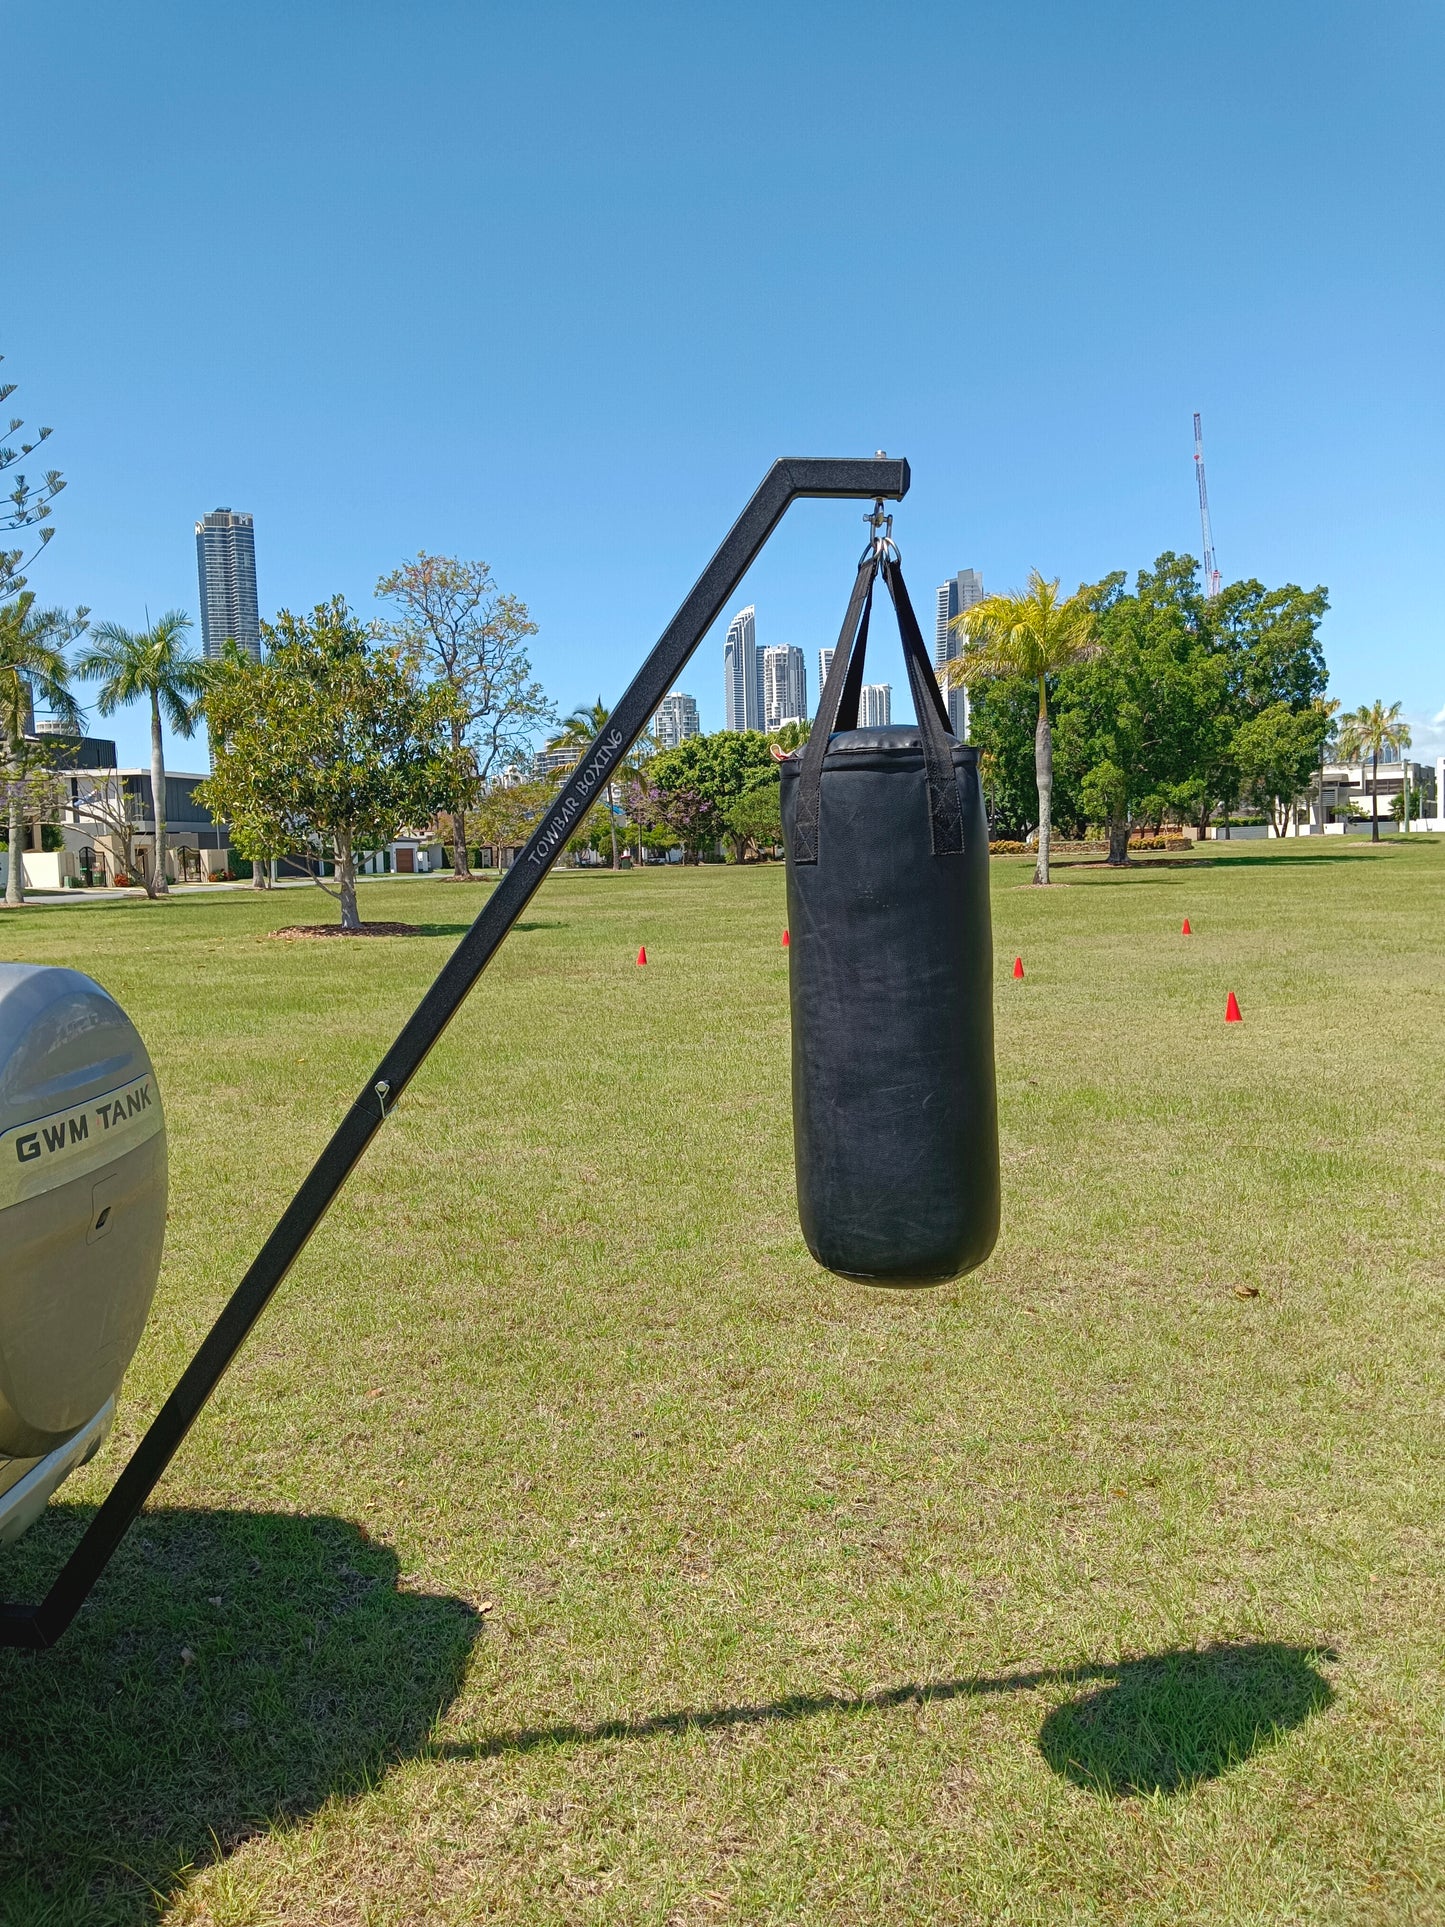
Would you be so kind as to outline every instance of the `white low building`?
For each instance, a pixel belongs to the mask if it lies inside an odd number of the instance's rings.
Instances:
[[[1380,835],[1395,834],[1405,828],[1415,832],[1445,832],[1445,759],[1438,758],[1431,773],[1423,763],[1397,760],[1377,764],[1330,762],[1323,766],[1310,790],[1291,813],[1291,819],[1282,834],[1272,823],[1231,825],[1230,839],[1371,833],[1376,812]],[[1394,811],[1408,781],[1410,820],[1407,826],[1398,820]],[[1224,826],[1215,824],[1206,833],[1212,840],[1224,840]]]

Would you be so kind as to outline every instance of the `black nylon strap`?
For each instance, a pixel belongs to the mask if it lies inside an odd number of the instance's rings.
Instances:
[[[874,591],[874,579],[871,578],[856,639],[852,652],[834,723],[834,730],[849,730],[857,728]]]
[[[964,848],[962,806],[953,762],[951,725],[897,560],[886,555],[880,566],[871,550],[861,563],[803,757],[790,853],[794,863],[817,863],[823,762],[834,730],[856,728],[875,575],[881,571],[894,605],[916,714],[929,798],[931,850],[934,855],[961,854]]]
[[[895,606],[916,711],[929,790],[932,846],[933,855],[962,854],[964,849],[962,805],[953,760],[954,735],[897,558],[885,555],[881,571]]]
[[[855,642],[865,610],[870,608],[876,561],[871,549],[861,562],[828,673],[821,691],[818,710],[803,754],[791,850],[794,862],[816,863],[823,760],[840,711],[845,685],[848,681]],[[854,700],[855,724],[857,704]]]

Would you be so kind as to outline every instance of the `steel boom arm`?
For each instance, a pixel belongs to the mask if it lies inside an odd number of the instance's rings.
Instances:
[[[902,499],[910,484],[905,460],[785,458],[775,462],[558,795],[556,802],[482,908],[319,1156],[143,1437],[39,1606],[0,1606],[0,1645],[47,1649],[63,1634],[152,1492],[205,1404],[358,1161],[539,886],[587,810],[641,733],[792,501],[800,497]]]

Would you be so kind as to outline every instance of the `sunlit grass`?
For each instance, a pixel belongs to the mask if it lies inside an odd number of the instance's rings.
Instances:
[[[1421,838],[1371,851],[1312,843],[1111,872],[1071,865],[1048,894],[1029,887],[1026,859],[993,864],[1005,1218],[997,1254],[979,1274],[932,1294],[874,1294],[816,1271],[800,1242],[792,1197],[783,880],[777,868],[559,876],[545,886],[280,1294],[84,1615],[55,1655],[0,1660],[0,1922],[456,1922],[1373,1922],[1442,1918],[1441,1407],[1445,847]],[[0,955],[75,963],[116,992],[151,1044],[171,1125],[172,1215],[163,1286],[111,1447],[0,1568],[10,1595],[35,1594],[484,891],[420,880],[363,885],[363,915],[426,924],[423,938],[307,946],[272,942],[269,927],[335,913],[293,892],[0,916]]]

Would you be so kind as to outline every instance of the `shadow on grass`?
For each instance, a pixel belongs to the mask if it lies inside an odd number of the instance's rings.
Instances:
[[[1111,865],[1103,858],[1051,858],[1052,868],[1119,877],[1151,870],[1278,866],[1285,865],[1317,865],[1366,860],[1370,855],[1396,857],[1400,852],[1384,844],[1372,846],[1362,837],[1354,847],[1333,847],[1275,854],[1276,845],[1267,850],[1253,851],[1242,849],[1232,853],[1174,856],[1132,855],[1127,864]]]
[[[474,926],[469,922],[422,922],[408,925],[403,929],[386,932],[386,941],[404,941],[411,937],[432,938],[457,938],[463,936]],[[511,927],[507,935],[544,930],[566,929],[566,922],[533,920],[518,922]],[[278,935],[277,931],[262,933],[268,936]]]
[[[1135,1660],[902,1685],[862,1695],[793,1695],[767,1702],[678,1711],[641,1718],[520,1729],[475,1742],[447,1743],[437,1749],[438,1758],[475,1760],[573,1745],[636,1741],[839,1714],[852,1714],[1095,1681],[1108,1682],[1050,1711],[1040,1731],[1039,1748],[1051,1768],[1089,1790],[1119,1796],[1148,1792],[1179,1793],[1240,1763],[1331,1702],[1334,1693],[1316,1663],[1336,1656],[1328,1651],[1269,1642],[1244,1642],[1171,1651]]]
[[[48,1654],[0,1653],[0,1923],[136,1925],[152,1921],[195,1871],[271,1825],[313,1812],[330,1797],[359,1791],[400,1761],[426,1754],[435,1719],[456,1696],[481,1621],[455,1597],[399,1593],[397,1557],[336,1517],[173,1510],[145,1514],[123,1546],[96,1596],[56,1649]],[[12,1599],[37,1595],[90,1514],[87,1508],[58,1506],[0,1560],[0,1584]]]
[[[472,927],[470,922],[447,923],[435,922],[423,922],[414,926],[415,934],[424,937],[459,937],[466,934]],[[565,922],[533,920],[517,922],[511,926],[507,935],[544,930],[563,929],[569,927]]]
[[[1108,1796],[1179,1793],[1224,1773],[1328,1705],[1335,1695],[1315,1663],[1333,1654],[1271,1642],[1249,1642],[1174,1651],[1118,1664],[1108,1683],[1064,1703],[1048,1715],[1040,1732],[1039,1747],[1050,1767],[1078,1785]]]

